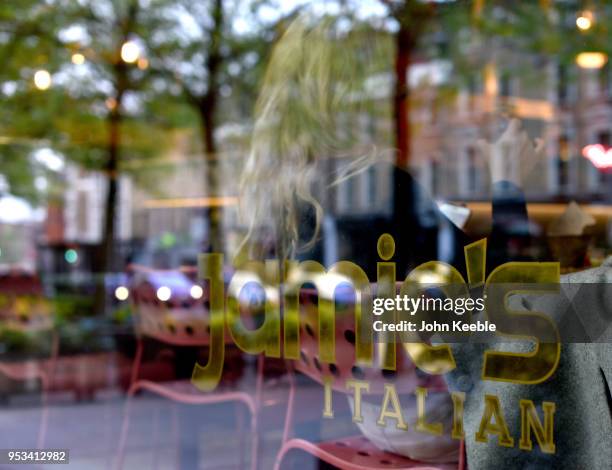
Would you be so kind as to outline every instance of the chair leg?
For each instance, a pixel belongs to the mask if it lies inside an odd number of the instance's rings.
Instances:
[[[131,385],[126,397],[126,401],[124,409],[118,449],[114,467],[115,470],[120,470],[123,468],[123,464],[125,451],[127,437],[129,429],[129,421],[132,399],[139,387],[135,384]]]
[[[283,445],[288,441],[291,432],[291,428],[293,423],[293,412],[296,388],[295,380],[292,369],[289,372],[289,390],[287,408],[285,419],[282,441]]]
[[[250,428],[251,432],[251,470],[257,470],[258,464],[258,448],[259,444],[258,427],[258,419],[257,414],[259,410],[251,413],[251,424]]]
[[[283,432],[281,448],[275,460],[274,466],[274,470],[280,470],[280,465],[285,453],[285,445],[289,440],[293,423],[293,412],[296,388],[294,373],[290,364],[288,371],[289,387],[289,391]]]
[[[43,449],[45,445],[47,429],[48,425],[48,416],[49,412],[47,400],[47,392],[43,390],[42,393],[41,419],[37,440],[37,449]]]
[[[237,432],[239,437],[240,457],[240,468],[244,468],[245,460],[245,455],[246,453],[244,444],[245,444],[244,414],[240,403],[236,402],[234,406],[234,411],[236,415],[236,422]]]
[[[129,419],[132,399],[137,391],[144,386],[144,382],[136,382],[130,388],[127,395],[123,416],[123,420],[120,435],[118,451],[114,466],[114,470],[121,470],[123,467],[127,437],[129,430]],[[232,400],[238,400],[239,403],[243,403],[247,408],[251,416],[250,422],[251,446],[251,469],[257,470],[258,438],[257,433],[258,425],[257,414],[258,410],[253,402],[243,397],[237,397]],[[176,403],[173,403],[173,410],[172,429],[178,434]]]
[[[180,461],[179,429],[178,407],[177,403],[171,401],[172,412],[171,421],[171,425],[172,441],[175,445],[176,452],[175,459],[177,469]]]
[[[258,447],[259,441],[257,433],[258,431],[258,426],[257,411],[252,410],[247,406],[246,412],[240,405],[245,402],[236,402],[235,406],[235,410],[237,418],[237,430],[240,437],[239,442],[241,451],[240,460],[240,468],[246,468],[245,463],[245,443],[250,439],[250,463],[251,461],[250,468],[253,470],[257,470]],[[250,414],[249,434],[248,437],[249,439],[245,439],[244,419],[245,412]]]
[[[459,455],[458,470],[466,470],[466,455],[465,440],[461,440],[460,445]]]
[[[39,430],[37,438],[37,449],[43,449],[45,444],[46,439],[46,435],[48,424],[48,399],[49,379],[46,375],[42,375],[40,379],[41,379],[41,421],[39,426]]]
[[[153,421],[153,435],[154,453],[154,457],[153,470],[157,470],[158,466],[158,457],[157,459],[158,454],[157,449],[158,451],[158,439],[159,421],[159,417],[160,413],[158,407],[156,407],[154,412]]]
[[[137,347],[135,356],[131,372],[130,381],[129,386],[131,387],[135,383],[138,378],[140,365],[142,359],[143,349],[143,341],[140,337],[137,340]]]
[[[117,457],[115,461],[114,469],[118,470],[122,469],[126,442],[129,425],[129,416],[131,403],[131,399],[139,388],[136,384],[138,379],[141,360],[142,360],[143,348],[143,342],[141,338],[137,338],[137,347],[134,360],[131,371],[129,387],[126,396],[126,402],[124,410]]]

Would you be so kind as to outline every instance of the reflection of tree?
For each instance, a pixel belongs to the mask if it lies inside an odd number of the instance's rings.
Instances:
[[[96,271],[103,272],[112,269],[116,231],[116,211],[119,173],[127,168],[126,161],[138,157],[143,157],[162,150],[163,120],[147,115],[147,108],[152,100],[161,100],[164,96],[146,94],[147,72],[121,59],[121,49],[124,43],[140,32],[139,25],[143,12],[139,10],[138,1],[118,2],[109,0],[34,6],[37,2],[18,2],[2,10],[2,27],[8,34],[8,41],[0,46],[0,54],[8,60],[2,72],[4,80],[16,80],[16,91],[9,98],[10,105],[3,108],[0,125],[10,138],[2,153],[14,156],[10,161],[3,161],[2,173],[8,175],[12,193],[21,194],[27,191],[26,180],[35,172],[27,170],[30,150],[42,147],[52,147],[83,168],[104,172],[109,184],[105,197],[102,242],[95,265]],[[56,78],[48,90],[36,90],[32,85],[23,83],[23,77],[32,74],[38,68],[49,70]],[[53,178],[48,188],[53,192],[50,196],[57,198],[57,178]],[[81,59],[80,65],[70,64],[73,54],[78,54]],[[66,34],[70,29],[79,31],[77,39]],[[132,99],[131,110],[126,107],[126,96]]]
[[[107,159],[103,169],[108,179],[108,184],[106,200],[102,240],[103,244],[99,266],[104,272],[110,271],[116,231],[116,222],[115,211],[117,200],[121,138],[122,108],[125,95],[130,87],[128,71],[128,66],[119,56],[122,44],[126,43],[135,27],[138,11],[138,0],[132,0],[122,18],[119,13],[116,23],[119,27],[115,33],[118,37],[114,49],[114,56],[110,67],[114,89],[109,102],[110,108],[107,118],[108,130],[108,138]]]
[[[194,2],[187,2],[182,5],[185,9],[190,14],[200,30],[197,45],[193,43],[184,49],[187,53],[187,57],[183,57],[183,61],[193,60],[195,54],[204,54],[203,67],[199,74],[200,86],[195,89],[190,86],[189,79],[184,80],[178,71],[175,76],[178,80],[188,101],[195,109],[200,120],[200,132],[206,167],[205,180],[208,197],[220,196],[220,186],[219,182],[220,170],[218,163],[218,149],[215,139],[215,132],[217,119],[221,68],[225,59],[222,54],[221,49],[224,42],[225,22],[223,0],[213,0],[205,5]],[[220,207],[211,204],[208,212],[209,220],[209,242],[213,252],[223,252],[222,214]],[[210,22],[210,26],[205,25]]]
[[[34,200],[41,194],[33,187],[35,172],[28,154],[36,147],[51,146],[83,167],[104,171],[109,181],[105,204],[103,244],[98,270],[109,269],[116,229],[114,213],[117,202],[117,177],[134,158],[161,152],[164,130],[197,126],[206,162],[206,187],[209,197],[221,194],[219,146],[214,133],[222,122],[248,117],[261,66],[276,32],[275,25],[264,25],[254,12],[248,32],[237,33],[232,26],[240,2],[225,0],[151,0],[147,9],[141,9],[137,0],[96,0],[43,2],[32,0],[3,0],[0,15],[0,54],[3,108],[0,117],[0,170],[9,182],[12,193]],[[444,56],[452,60],[455,77],[468,74],[491,58],[500,44],[518,54],[541,54],[565,64],[573,63],[577,53],[590,49],[610,53],[610,7],[604,2],[592,2],[594,25],[586,31],[577,30],[574,17],[582,6],[579,2],[510,2],[498,0],[463,2],[431,2],[415,0],[381,0],[396,25],[392,32],[383,26],[381,36],[392,36],[394,45],[393,128],[398,165],[410,165],[411,116],[408,71],[418,57]],[[125,41],[136,38],[145,45],[151,62],[140,67],[120,60],[120,50]],[[41,67],[65,78],[44,92],[34,89],[30,77]],[[220,207],[211,207],[210,242],[214,251],[223,251]],[[69,58],[76,51],[84,56],[83,74],[76,76]],[[358,34],[363,20],[349,15],[344,18],[346,29]],[[85,38],[66,39],[65,31],[74,27],[83,29]],[[308,119],[308,108],[294,117],[298,121]],[[248,2],[253,11],[268,1]],[[351,1],[337,3],[359,10]],[[442,39],[446,51],[436,50]],[[363,79],[356,70],[352,78]],[[189,17],[189,29],[182,23]],[[279,75],[287,71],[279,66]]]
[[[406,167],[410,162],[410,145],[411,131],[410,108],[410,94],[409,85],[407,81],[410,64],[414,57],[415,50],[433,14],[434,5],[415,0],[408,0],[401,2],[384,1],[388,6],[392,17],[397,21],[398,30],[395,34],[394,85],[393,94],[393,115],[395,144],[397,151],[397,166]]]
[[[56,59],[59,42],[56,38],[56,33],[62,22],[49,13],[54,9],[50,7],[44,7],[35,2],[23,2],[16,0],[3,1],[0,13],[0,90],[2,105],[0,116],[0,171],[7,180],[11,193],[37,203],[41,195],[34,186],[35,169],[29,154],[38,146],[44,145],[49,135],[48,123],[61,108],[61,97],[50,89],[48,93],[41,93],[36,90],[32,82],[23,79],[33,76],[35,70],[46,66],[48,62]]]
[[[81,168],[103,172],[108,182],[103,205],[102,240],[93,260],[93,268],[98,274],[118,268],[115,248],[119,175],[128,168],[127,161],[163,151],[165,125],[162,119],[147,113],[152,101],[164,100],[164,95],[151,95],[145,63],[129,64],[120,56],[123,44],[142,33],[139,24],[141,13],[138,1],[85,0],[81,2],[14,2],[0,9],[1,23],[7,42],[0,41],[0,55],[8,60],[1,73],[3,79],[16,84],[0,118],[0,130],[8,135],[9,145],[2,149],[2,173],[7,175],[13,193],[29,196],[27,186],[34,175],[41,172],[30,170],[32,149],[53,148]],[[25,77],[32,76],[37,69],[49,71],[53,79],[49,89],[39,90]],[[47,203],[55,208],[58,197],[58,175],[47,174]],[[103,282],[97,282],[95,299],[96,311],[103,312],[105,295]],[[13,27],[13,19],[24,27]],[[14,157],[10,162],[4,159],[8,156]],[[40,190],[31,195],[40,196]]]
[[[251,103],[258,80],[258,72],[270,40],[268,31],[263,31],[256,22],[251,23],[252,30],[238,34],[233,30],[232,21],[238,12],[238,5],[224,0],[211,0],[196,2],[189,0],[161,0],[155,4],[156,9],[148,19],[159,34],[156,40],[151,41],[150,48],[154,58],[152,68],[166,79],[170,89],[178,85],[182,99],[198,117],[198,127],[205,164],[205,183],[206,195],[213,198],[222,195],[220,149],[215,134],[222,120],[235,119],[236,115],[230,109],[243,111],[237,119],[244,119],[250,112]],[[208,209],[209,225],[209,245],[213,252],[224,252],[222,209],[213,203]]]
[[[160,154],[172,140],[163,138],[167,130],[190,127],[197,123],[207,164],[206,181],[208,195],[215,196],[221,191],[218,144],[215,140],[215,131],[221,121],[249,115],[259,70],[274,33],[274,23],[265,32],[257,28],[257,22],[251,22],[252,30],[237,37],[232,28],[233,15],[240,6],[222,0],[204,2],[156,0],[143,10],[137,0],[118,1],[112,0],[52,3],[7,0],[0,9],[0,56],[3,60],[2,80],[10,85],[17,84],[15,93],[7,96],[0,119],[0,161],[13,193],[23,195],[32,200],[39,194],[34,188],[30,160],[24,156],[38,147],[52,147],[86,169],[101,170],[108,179],[104,213],[102,244],[96,269],[102,271],[111,269],[117,228],[115,213],[120,172],[135,170],[133,177],[142,181],[151,169],[136,160],[154,154]],[[37,68],[48,70],[54,78],[52,86],[44,91],[36,90],[24,77],[33,75]],[[218,207],[211,209],[211,244],[215,250],[222,251],[221,214]],[[129,41],[148,48],[136,63],[128,63],[120,57],[122,46]],[[187,36],[182,22],[186,16],[194,20]],[[79,65],[70,63],[72,54],[79,54]]]
[[[424,2],[416,0],[380,0],[387,6],[389,16],[396,21],[396,31],[392,33],[395,41],[393,105],[393,116],[398,165],[404,166],[410,163],[410,144],[411,130],[409,85],[407,79],[411,65],[418,54],[419,58],[438,57],[449,59],[453,66],[455,81],[461,81],[478,70],[501,54],[523,54],[532,60],[520,62],[530,64],[530,74],[537,66],[533,65],[533,59],[544,57],[565,65],[574,64],[578,53],[585,51],[600,51],[609,55],[611,46],[610,7],[603,3],[595,2],[590,3],[593,24],[588,30],[580,31],[576,26],[576,17],[584,5],[577,1],[561,2],[540,1],[536,2],[510,2],[499,0],[475,0],[471,2]],[[503,94],[503,86],[509,75],[522,72],[516,68],[504,71],[499,86]]]
[[[115,240],[117,236],[116,213],[118,198],[120,172],[125,168],[128,160],[149,155],[160,150],[163,125],[158,118],[147,114],[149,103],[164,97],[150,95],[147,88],[149,78],[144,66],[127,63],[122,56],[122,47],[142,32],[142,15],[146,14],[139,6],[138,0],[119,2],[109,1],[89,1],[63,10],[64,28],[81,28],[83,37],[75,41],[67,41],[63,47],[73,53],[80,53],[85,57],[86,76],[74,84],[65,85],[66,112],[53,122],[62,132],[67,142],[58,142],[62,151],[70,158],[86,168],[103,171],[108,181],[105,199],[102,232],[102,245],[93,268],[98,272],[113,271],[115,255]]]

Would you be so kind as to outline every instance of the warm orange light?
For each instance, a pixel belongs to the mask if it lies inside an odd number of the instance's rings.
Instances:
[[[237,205],[239,201],[237,197],[229,196],[221,196],[219,197],[185,198],[163,199],[155,199],[149,200],[144,203],[144,207],[153,209],[158,208],[185,207],[225,207]]]
[[[149,62],[146,58],[142,57],[138,59],[137,64],[137,65],[140,70],[146,70],[149,66]]]
[[[601,52],[583,52],[578,54],[576,58],[576,62],[579,67],[587,69],[598,69],[603,67],[606,63],[608,59],[606,54]]]
[[[528,119],[533,119],[552,120],[555,114],[554,107],[552,104],[544,100],[536,100],[517,97],[508,97],[508,102],[513,109],[516,117]]]
[[[580,16],[577,17],[576,22],[577,27],[582,31],[586,31],[591,28],[594,20],[594,14],[590,11],[586,10],[581,12]]]
[[[111,97],[110,97],[106,99],[105,102],[106,107],[110,110],[114,110],[116,107],[117,106],[117,102],[115,98]]]
[[[484,84],[485,94],[489,96],[497,96],[498,92],[498,84],[497,73],[496,68],[494,64],[489,63],[485,66],[484,73]]]

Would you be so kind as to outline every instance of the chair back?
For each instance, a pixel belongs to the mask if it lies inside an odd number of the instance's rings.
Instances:
[[[208,290],[204,286],[187,274],[179,270],[155,270],[139,267],[131,267],[130,296],[134,311],[136,332],[141,336],[149,337],[161,342],[178,346],[207,346],[210,341],[209,308]]]
[[[353,288],[346,284],[341,284],[336,288],[335,295],[336,302],[335,333],[336,363],[332,364],[323,363],[319,356],[318,323],[318,295],[316,289],[302,289],[300,293],[300,360],[295,361],[295,369],[320,383],[326,378],[331,378],[333,390],[350,393],[346,386],[346,381],[350,379],[363,380],[369,382],[369,394],[382,394],[385,383],[393,383],[397,391],[403,393],[413,392],[417,386],[433,390],[448,390],[442,376],[428,374],[415,367],[399,341],[396,345],[377,343],[374,338],[373,351],[373,367],[362,367],[356,363],[355,344],[356,340],[354,314],[355,297]],[[392,347],[396,346],[396,370],[385,370],[375,365],[381,363],[380,359],[384,347]]]

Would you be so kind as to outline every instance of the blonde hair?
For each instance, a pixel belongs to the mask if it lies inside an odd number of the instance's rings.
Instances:
[[[273,49],[255,109],[255,120],[250,152],[243,170],[241,181],[241,212],[247,221],[249,230],[243,246],[271,228],[277,242],[277,248],[281,256],[289,256],[313,243],[318,233],[323,215],[322,206],[312,193],[316,162],[321,159],[342,156],[357,155],[344,173],[337,176],[335,183],[365,168],[377,155],[370,144],[368,149],[355,149],[357,142],[349,125],[339,130],[337,118],[345,113],[349,115],[361,112],[366,102],[366,83],[376,59],[375,41],[364,41],[362,36],[351,33],[343,33],[337,20],[325,18],[314,24],[309,17],[301,17],[292,22]],[[311,205],[315,215],[314,235],[304,247],[299,246],[298,208],[304,204]]]

